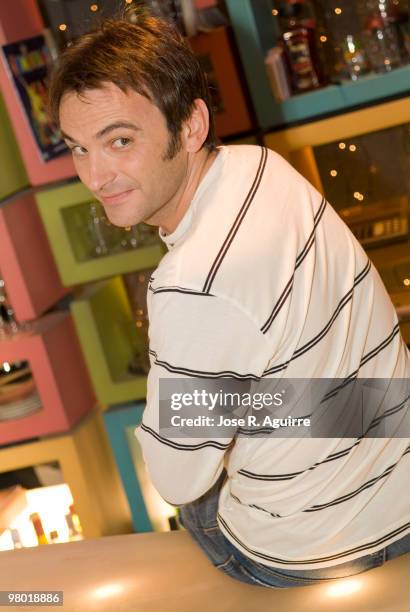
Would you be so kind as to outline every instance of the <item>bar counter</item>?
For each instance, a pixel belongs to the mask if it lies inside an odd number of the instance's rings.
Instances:
[[[0,553],[0,591],[38,590],[64,591],[64,605],[46,608],[71,612],[230,612],[268,611],[293,612],[383,612],[408,612],[410,604],[410,553],[387,563],[381,567],[351,578],[308,587],[276,590],[236,582],[212,567],[203,553],[195,545],[186,531],[122,535],[4,552]],[[40,606],[26,605],[22,607],[8,606],[3,609],[37,610]]]

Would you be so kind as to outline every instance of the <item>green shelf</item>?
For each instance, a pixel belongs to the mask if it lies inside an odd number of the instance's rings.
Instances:
[[[258,121],[262,129],[276,128],[329,114],[343,112],[351,108],[385,100],[392,97],[404,95],[410,91],[410,66],[405,66],[383,74],[371,74],[361,78],[354,82],[345,82],[339,85],[331,85],[315,91],[291,97],[283,102],[279,102],[274,99],[265,70],[264,59],[267,49],[275,45],[277,35],[275,21],[272,15],[272,4],[270,0],[225,0],[234,31]]]
[[[164,252],[164,247],[158,237],[156,243],[149,246],[143,246],[113,254],[102,255],[87,259],[78,255],[84,251],[81,242],[84,233],[79,225],[77,235],[71,231],[67,219],[70,209],[77,215],[77,224],[82,220],[77,210],[81,204],[85,205],[95,200],[92,195],[79,181],[37,192],[36,199],[39,210],[63,284],[68,287],[121,274],[154,267],[158,264]]]
[[[0,200],[4,199],[16,192],[28,186],[29,182],[20,154],[3,99],[0,93],[0,149],[1,153],[0,176]]]
[[[122,278],[116,277],[106,281],[101,281],[85,288],[80,297],[72,302],[70,307],[89,372],[99,402],[105,407],[111,404],[121,403],[144,398],[146,394],[146,377],[133,375],[128,372],[128,365],[132,358],[134,350],[138,346],[140,341],[132,317],[131,310]]]

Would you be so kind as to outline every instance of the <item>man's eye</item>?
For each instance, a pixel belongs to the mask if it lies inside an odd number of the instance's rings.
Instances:
[[[83,147],[79,145],[74,145],[76,146],[71,147],[71,152],[76,156],[84,156],[87,152],[87,150]]]
[[[126,147],[131,141],[131,139],[123,137],[119,138],[118,138],[111,142],[113,147],[118,149]]]

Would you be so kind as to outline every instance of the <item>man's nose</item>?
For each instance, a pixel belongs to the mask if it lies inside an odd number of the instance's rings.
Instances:
[[[115,177],[115,172],[112,163],[103,156],[105,155],[89,154],[87,185],[93,193],[99,193],[107,185],[113,181]]]

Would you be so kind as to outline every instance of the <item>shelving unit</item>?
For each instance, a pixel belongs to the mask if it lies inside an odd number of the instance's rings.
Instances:
[[[0,470],[7,471],[54,461],[59,462],[65,481],[70,487],[86,538],[132,531],[130,512],[117,470],[100,412],[110,404],[145,397],[146,377],[129,375],[126,369],[134,348],[130,307],[120,274],[150,268],[158,263],[164,251],[161,241],[143,248],[135,248],[99,257],[88,256],[69,223],[70,208],[89,204],[94,198],[76,179],[71,155],[66,153],[46,162],[41,156],[8,66],[2,57],[0,64],[0,147],[4,153],[0,173],[0,266],[9,301],[19,322],[32,321],[31,331],[0,340],[0,361],[10,364],[27,360],[42,407],[28,416],[0,421],[0,444],[10,445],[0,449]],[[36,0],[16,0],[12,3],[0,3],[0,44],[4,45],[43,34],[44,26]],[[77,296],[81,288],[74,286],[111,277],[115,278],[86,288],[72,308],[72,313],[59,312],[41,316],[74,289]],[[95,386],[100,404],[96,411]],[[149,236],[141,239],[147,245],[152,241]],[[144,530],[152,530],[148,518]],[[145,508],[142,500],[140,517]]]
[[[283,102],[277,102],[273,97],[264,65],[264,60],[267,50],[275,45],[276,35],[275,21],[272,15],[272,3],[268,0],[226,0],[227,6],[240,52],[250,91],[260,127],[265,130],[305,121],[325,115],[345,112],[349,108],[378,102],[394,96],[404,95],[410,91],[410,66],[404,66],[385,74],[371,74],[359,79],[355,82],[346,82],[339,85],[331,85],[315,91],[291,97]]]

